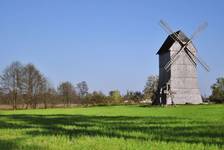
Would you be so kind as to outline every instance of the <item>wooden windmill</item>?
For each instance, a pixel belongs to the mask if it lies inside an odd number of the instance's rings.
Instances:
[[[193,44],[192,39],[199,33],[206,28],[207,24],[208,23],[204,23],[198,27],[196,31],[192,35],[189,39],[182,31],[173,32],[171,28],[168,25],[168,24],[161,20],[160,23],[161,26],[169,35],[157,53],[159,56],[159,75],[158,96],[156,102],[158,104],[187,104],[185,103],[197,104],[202,103],[201,93],[200,92],[197,79],[197,69],[196,69],[198,62],[206,71],[210,71],[208,65],[200,58],[196,54],[197,50]]]

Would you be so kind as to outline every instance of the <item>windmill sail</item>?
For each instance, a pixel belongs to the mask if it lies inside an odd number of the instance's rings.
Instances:
[[[182,31],[172,32],[174,31],[170,27],[165,21],[161,20],[160,23],[161,26],[169,35],[157,53],[159,56],[159,77],[158,96],[156,102],[159,104],[183,104],[188,103],[197,104],[202,103],[201,93],[198,86],[197,75],[197,64],[198,62],[207,72],[209,69],[208,65],[200,58],[196,54],[197,50],[193,44],[192,39],[196,37],[200,32],[206,28],[207,24],[205,23],[199,26],[195,31],[189,39]]]

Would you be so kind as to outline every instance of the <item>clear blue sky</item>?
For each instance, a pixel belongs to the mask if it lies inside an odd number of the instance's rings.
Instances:
[[[111,90],[118,89],[123,93],[127,90],[143,90],[148,75],[158,74],[158,57],[156,53],[165,39],[167,35],[161,28],[158,23],[160,19],[166,20],[174,30],[181,29],[189,36],[199,24],[204,21],[208,22],[208,28],[199,35],[194,41],[200,55],[211,67],[211,72],[207,73],[199,66],[199,81],[202,94],[209,94],[211,85],[217,77],[223,76],[224,70],[224,1],[220,0],[213,1],[179,0],[112,0],[109,1],[101,0],[0,0],[0,72],[12,62],[18,60],[25,64],[30,62],[36,65],[38,69],[48,77],[55,87],[62,81],[70,81],[74,83],[85,80],[88,84],[91,91],[96,90],[100,90],[106,93]]]

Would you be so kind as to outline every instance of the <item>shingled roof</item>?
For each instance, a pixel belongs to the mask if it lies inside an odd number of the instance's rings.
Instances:
[[[175,33],[171,34],[168,36],[159,50],[156,54],[157,54],[161,55],[160,54],[168,52],[170,48],[173,44],[175,41],[171,36]],[[175,32],[178,36],[179,39],[183,42],[188,42],[189,40],[189,38],[180,30],[176,32]]]

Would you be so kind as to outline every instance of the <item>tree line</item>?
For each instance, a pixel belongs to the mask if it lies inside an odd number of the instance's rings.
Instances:
[[[107,104],[133,103],[139,103],[144,100],[148,99],[149,101],[153,96],[156,89],[154,87],[158,80],[156,76],[152,76],[149,80],[149,82],[155,82],[153,83],[147,83],[146,87],[144,92],[136,91],[127,91],[126,95],[121,95],[120,90],[114,90],[110,91],[108,95],[106,95],[100,91],[89,92],[88,86],[86,81],[82,81],[76,84],[72,84],[71,82],[67,81],[61,82],[56,88],[52,86],[47,78],[37,69],[35,65],[30,63],[25,65],[17,61],[12,63],[4,69],[0,77],[0,104],[11,105],[13,109],[24,108],[36,108],[40,107],[44,108],[61,106],[68,107],[74,104],[88,105]]]
[[[5,68],[0,76],[0,104],[11,105],[13,109],[23,108],[25,109],[30,108],[34,108],[63,107],[69,107],[73,105],[88,105],[111,104],[134,103],[153,103],[156,97],[158,84],[158,76],[154,75],[148,77],[143,91],[127,91],[125,95],[121,95],[120,90],[112,90],[106,95],[100,91],[89,92],[88,86],[86,81],[82,81],[76,84],[72,84],[71,82],[67,81],[61,82],[56,88],[52,86],[47,78],[37,69],[35,65],[29,63],[29,64],[24,65],[17,61],[10,64],[10,65]],[[218,78],[216,83],[211,86],[212,92],[211,96],[205,99],[207,101],[222,103],[224,102],[224,77]]]

